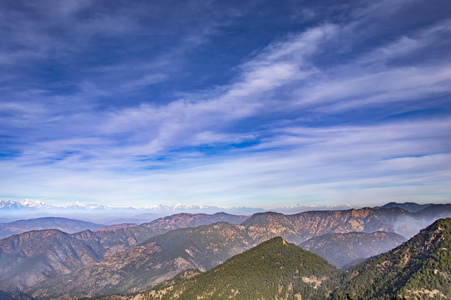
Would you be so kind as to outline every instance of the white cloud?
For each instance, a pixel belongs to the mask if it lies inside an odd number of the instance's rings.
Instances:
[[[165,161],[149,164],[159,168],[145,170],[146,162],[133,162],[125,156],[123,160],[97,159],[94,165],[89,161],[83,163],[66,160],[60,163],[34,167],[25,173],[17,175],[17,163],[2,163],[2,170],[15,174],[12,181],[6,180],[1,187],[6,193],[15,189],[19,178],[27,182],[34,182],[25,192],[41,194],[43,188],[47,191],[41,196],[66,198],[75,193],[80,198],[103,199],[104,203],[119,203],[125,196],[138,206],[148,204],[188,202],[194,201],[199,204],[217,203],[221,202],[223,206],[245,204],[249,206],[263,205],[268,208],[277,206],[279,202],[290,203],[314,201],[321,204],[342,203],[362,204],[361,200],[376,204],[382,201],[403,201],[414,199],[423,202],[443,199],[449,189],[451,155],[447,152],[450,146],[439,141],[450,140],[449,119],[432,121],[399,123],[361,127],[334,127],[322,129],[302,128],[287,128],[285,132],[302,137],[298,142],[294,139],[284,140],[279,136],[273,137],[279,148],[272,151],[254,151],[244,150],[232,156],[200,157],[188,156],[169,166]],[[267,147],[273,147],[273,140],[268,140]],[[73,141],[79,144],[92,141]],[[115,168],[119,172],[110,172]]]
[[[178,70],[183,54],[175,50],[166,55],[154,57],[145,64],[131,64],[127,61],[87,70],[89,77],[76,84],[77,92],[56,96],[45,90],[5,91],[12,98],[1,101],[0,110],[6,116],[1,122],[3,135],[15,128],[16,143],[7,146],[20,153],[0,162],[0,167],[6,176],[0,183],[0,189],[4,195],[16,194],[25,198],[35,195],[41,198],[86,198],[91,202],[118,203],[126,198],[137,206],[194,201],[198,204],[238,205],[276,207],[279,200],[288,203],[316,201],[325,204],[335,202],[360,204],[361,199],[371,202],[417,199],[424,203],[449,196],[451,136],[450,117],[436,118],[424,115],[422,120],[384,121],[385,115],[369,120],[369,125],[341,125],[332,118],[343,112],[355,113],[370,108],[386,108],[392,114],[390,104],[401,103],[405,111],[434,104],[433,97],[450,94],[451,65],[447,60],[421,62],[414,60],[401,63],[400,59],[431,50],[442,35],[449,33],[449,21],[438,23],[426,30],[402,36],[366,51],[355,51],[351,48],[360,42],[359,19],[344,25],[324,24],[274,42],[239,66],[239,75],[229,83],[207,90],[184,94],[183,98],[167,103],[146,102],[99,110],[100,99],[135,90],[167,80]],[[113,27],[114,16],[101,16],[73,30],[82,41],[99,33],[127,32],[136,26],[135,22],[124,17]],[[18,31],[26,33],[21,41],[39,49],[50,37],[26,24]],[[212,28],[184,41],[189,45],[178,51],[195,48],[207,40],[206,36],[216,34]],[[73,15],[84,7],[69,4],[59,13]],[[50,43],[37,54],[49,55],[59,45]],[[255,142],[253,147],[233,148],[233,143]],[[202,146],[217,147],[214,156],[202,151]],[[314,125],[315,117],[325,121],[321,127]],[[348,37],[341,45],[340,38],[344,36]],[[382,10],[372,7],[367,11]]]

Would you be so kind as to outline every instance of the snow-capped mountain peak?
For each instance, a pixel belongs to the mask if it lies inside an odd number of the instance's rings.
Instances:
[[[0,208],[19,208],[20,206],[20,204],[11,200],[3,200],[1,201],[0,202]]]
[[[50,206],[40,201],[36,200],[31,200],[27,199],[19,203],[23,206],[26,207],[41,208],[48,207]]]
[[[85,208],[85,205],[80,203],[77,201],[73,203],[68,203],[63,205],[64,208]]]

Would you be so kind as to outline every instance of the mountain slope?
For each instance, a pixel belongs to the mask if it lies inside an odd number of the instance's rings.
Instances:
[[[5,269],[2,284],[11,288],[23,289],[46,278],[46,282],[31,290],[44,298],[51,295],[62,295],[66,294],[82,296],[110,293],[140,291],[160,283],[181,271],[192,268],[203,270],[211,269],[232,256],[273,237],[279,235],[290,241],[301,241],[319,234],[354,231],[369,232],[382,229],[393,229],[399,217],[415,215],[398,208],[386,209],[374,209],[366,208],[359,210],[306,212],[294,215],[286,215],[275,213],[259,213],[244,221],[241,226],[225,223],[196,227],[190,227],[207,222],[228,218],[237,223],[245,217],[222,214],[209,215],[201,214],[179,214],[139,226],[94,232],[84,231],[71,235],[67,240],[59,239],[60,247],[71,247],[72,238],[82,243],[87,248],[97,254],[88,260],[79,260],[78,270],[64,277],[59,276],[73,270],[72,266],[63,272],[48,272],[45,267],[32,268],[33,272],[26,270],[18,277],[19,266],[28,266],[40,250],[42,236],[35,234],[33,239],[28,239],[28,248],[36,252],[33,257],[22,257],[21,252],[10,252],[10,259],[16,254],[15,273],[11,273],[12,269]],[[40,260],[43,265],[47,265],[47,259],[53,264],[53,256],[46,255],[45,246]],[[68,257],[64,256],[60,263],[64,265]],[[168,232],[172,228],[184,227],[189,227]],[[59,277],[52,281],[55,276]]]
[[[412,202],[396,203],[398,202],[390,202],[380,207],[375,207],[378,208],[387,208],[387,209],[395,207],[401,208],[407,211],[414,213],[418,212],[423,209],[431,205],[435,205],[433,204],[419,204]]]
[[[32,288],[28,291],[35,297],[45,299],[62,296],[74,297],[90,296],[118,293],[126,293],[144,290],[171,278],[184,270],[191,269],[207,270],[221,263],[227,259],[252,247],[244,227],[223,222],[193,228],[177,229],[152,238],[138,246],[125,251],[113,254],[103,259],[90,263],[67,275],[43,282]]]
[[[134,247],[150,238],[169,231],[175,229],[194,227],[216,223],[222,221],[226,221],[233,224],[238,224],[249,217],[245,216],[240,216],[223,213],[210,214],[195,214],[181,213],[157,219],[149,223],[145,223],[138,226],[132,226],[124,228],[120,228],[113,230],[106,230],[112,228],[112,226],[105,228],[100,228],[94,232],[99,239],[101,243],[106,249],[105,256],[118,252],[123,251],[131,247]]]
[[[3,300],[33,300],[35,299],[23,293],[18,292],[10,293],[3,291],[0,290],[0,299]]]
[[[437,298],[443,297],[451,298],[451,219],[440,219],[400,246],[386,253],[370,259],[364,263],[355,267],[347,273],[339,289],[333,294],[333,299],[378,299],[386,299],[403,297],[408,298],[421,299],[435,296]]]
[[[105,248],[105,252],[104,256],[108,256],[115,253],[123,251],[129,248],[134,247],[146,240],[160,233],[160,231],[155,231],[150,229],[143,226],[133,226],[135,227],[130,227],[113,230],[107,230],[95,231],[94,234],[98,239],[101,245]]]
[[[293,215],[286,215],[278,213],[259,213],[254,215],[241,224],[247,228],[250,236],[259,242],[269,239],[276,236],[280,236],[286,240],[294,243],[299,244],[310,238],[328,233],[367,232],[383,231],[394,232],[394,230],[397,219],[403,216],[411,216],[411,213],[399,208],[383,209],[364,208],[357,210],[354,209],[341,211],[313,211],[305,212]]]
[[[12,290],[23,289],[45,279],[70,273],[87,263],[102,258],[104,250],[98,242],[92,232],[88,231],[76,235],[72,235],[53,229],[52,230],[32,231],[9,237],[0,241],[0,289]]]
[[[317,299],[324,298],[329,289],[322,284],[328,277],[341,275],[341,271],[330,265],[323,259],[316,255],[302,249],[296,245],[287,243],[281,237],[276,237],[240,254],[233,257],[224,263],[209,271],[176,284],[172,286],[168,286],[146,292],[141,295],[141,299],[171,299],[175,298],[186,299],[228,299],[232,298],[239,299]]]
[[[6,239],[0,240],[0,286],[8,290],[25,289],[41,281],[72,272],[89,262],[95,261],[136,246],[146,240],[159,234],[167,232],[173,227],[177,228],[187,226],[193,226],[200,223],[209,223],[219,220],[227,219],[235,222],[239,222],[246,217],[219,213],[214,215],[198,214],[180,214],[158,220],[150,226],[119,226],[103,228],[97,228],[101,225],[92,226],[100,230],[93,232],[87,230],[72,234],[65,234],[57,230],[44,230],[22,233]],[[15,224],[33,224],[41,226],[57,227],[63,224],[74,227],[71,231],[80,229],[79,224],[93,224],[91,223],[61,218],[45,218],[13,222]],[[65,252],[60,256],[59,251]],[[227,255],[224,259],[231,257]]]
[[[153,230],[167,230],[165,231],[182,228],[194,227],[211,224],[219,222],[227,222],[233,224],[240,224],[248,218],[248,216],[234,215],[229,214],[221,212],[220,213],[210,214],[199,213],[197,214],[181,213],[157,219],[149,223],[142,224],[140,225]]]
[[[202,274],[168,285],[158,287],[152,290],[131,296],[107,296],[99,299],[131,299],[135,300],[158,299],[284,299],[406,299],[451,299],[451,219],[441,219],[432,224],[410,240],[390,251],[373,258],[345,273],[336,269],[317,256],[285,242],[280,238],[274,238],[230,259],[213,269]]]
[[[432,204],[418,212],[416,215],[419,217],[424,218],[446,218],[451,217],[451,204],[447,203],[449,204]]]
[[[339,268],[342,268],[346,265],[356,260],[373,256],[386,252],[398,246],[407,240],[405,238],[395,233],[383,232],[375,232],[373,233],[355,232],[340,234],[342,233],[331,233],[312,238],[299,245],[302,248],[318,255],[324,258],[331,264]]]
[[[40,218],[25,220],[21,220],[8,223],[4,223],[0,224],[0,239],[16,234],[28,231],[35,230],[53,229],[57,229],[61,231],[69,233],[73,233],[88,229],[93,230],[101,227],[105,225],[103,225],[77,220],[64,218],[50,217]]]
[[[41,281],[69,273],[83,266],[87,263],[95,261],[137,245],[143,241],[155,235],[153,231],[145,227],[137,226],[111,231],[94,232],[87,230],[72,234],[68,234],[55,229],[45,230],[29,231],[0,240],[0,287],[9,291],[23,290]]]

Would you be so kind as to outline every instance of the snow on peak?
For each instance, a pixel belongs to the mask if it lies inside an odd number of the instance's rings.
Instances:
[[[11,200],[3,200],[1,201],[0,202],[0,208],[5,208],[18,207],[18,203]]]
[[[84,209],[88,210],[101,209],[112,209],[112,207],[99,204],[83,204],[77,201],[73,203],[68,203],[62,206],[63,208],[74,209]]]
[[[77,201],[73,203],[68,203],[62,206],[65,208],[85,208],[85,205],[80,203]]]
[[[106,206],[99,204],[86,204],[85,206],[84,204],[84,208],[89,209],[110,209],[113,207],[107,206]]]
[[[23,206],[28,207],[42,208],[40,207],[48,207],[48,205],[40,201],[36,200],[31,200],[27,199],[19,203]]]

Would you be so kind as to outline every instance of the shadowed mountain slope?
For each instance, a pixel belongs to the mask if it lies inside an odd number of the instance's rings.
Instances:
[[[331,264],[339,268],[342,268],[346,265],[358,259],[367,258],[386,252],[398,246],[407,240],[405,238],[395,233],[383,232],[374,232],[374,233],[355,232],[340,234],[342,233],[331,233],[316,237],[314,237],[299,245],[302,248],[318,255],[324,258]]]
[[[25,288],[45,279],[70,273],[87,263],[98,259],[103,256],[104,250],[96,240],[96,238],[91,231],[86,231],[78,234],[72,235],[53,229],[54,230],[32,231],[9,237],[0,241],[0,289],[12,290]]]
[[[447,203],[449,204],[436,204],[430,205],[427,207],[423,209],[416,214],[418,217],[425,218],[444,218],[451,217],[451,204]]]
[[[334,299],[380,299],[403,298],[424,299],[428,298],[445,299],[451,299],[451,219],[440,219],[422,231],[417,235],[405,243],[390,251],[368,260],[364,263],[355,267],[348,272],[341,284],[341,288],[336,291],[333,296]]]
[[[389,209],[395,207],[401,208],[407,211],[414,213],[418,212],[423,209],[427,207],[436,204],[419,204],[412,202],[396,203],[398,202],[391,202],[379,207],[374,207],[377,208],[384,208]]]
[[[16,292],[10,293],[3,291],[0,290],[0,299],[3,300],[36,300],[30,296],[20,292]]]

